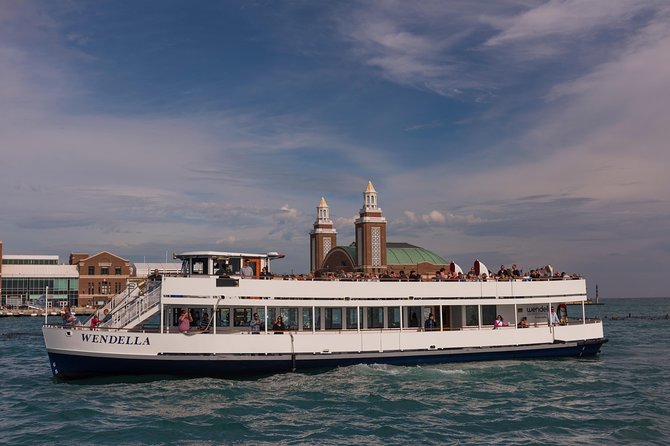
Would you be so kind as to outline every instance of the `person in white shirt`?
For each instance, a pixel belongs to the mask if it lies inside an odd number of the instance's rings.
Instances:
[[[249,264],[249,260],[245,260],[244,265],[241,269],[240,272],[240,277],[243,278],[250,278],[254,276],[254,273],[252,268]]]
[[[553,306],[552,306],[549,314],[548,315],[548,321],[549,325],[559,325],[560,323],[559,319],[557,315]]]

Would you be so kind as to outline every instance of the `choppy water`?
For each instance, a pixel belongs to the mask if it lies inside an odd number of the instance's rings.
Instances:
[[[670,299],[607,300],[606,305],[587,307],[587,315],[605,317],[605,329],[608,339],[599,358],[489,362],[416,367],[376,366],[355,366],[308,374],[284,374],[247,380],[197,379],[181,380],[164,378],[57,382],[52,379],[37,318],[0,318],[0,364],[3,378],[0,393],[1,444],[217,444],[240,443],[269,444],[543,444],[670,444],[670,392],[668,359],[670,351],[670,319],[644,319],[670,314]]]

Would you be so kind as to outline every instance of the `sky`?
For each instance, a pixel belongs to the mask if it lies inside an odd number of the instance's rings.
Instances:
[[[309,272],[309,238],[320,197],[326,197],[341,246],[354,241],[353,222],[362,205],[366,183],[372,180],[387,222],[387,240],[423,246],[466,269],[478,258],[492,269],[515,263],[526,270],[550,263],[558,271],[585,275],[592,298],[597,283],[601,298],[670,296],[670,287],[664,278],[670,265],[670,30],[670,2],[649,0],[373,1],[48,1],[0,0],[0,236],[5,254],[58,254],[66,263],[68,253],[109,251],[133,261],[162,261],[174,251],[207,250],[286,253],[286,258],[272,263],[275,272]]]

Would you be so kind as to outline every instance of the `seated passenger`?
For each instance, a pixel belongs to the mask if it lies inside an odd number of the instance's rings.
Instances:
[[[200,330],[205,331],[209,330],[210,320],[208,313],[205,311],[203,314],[202,318],[200,321],[199,326]]]
[[[250,323],[250,327],[252,334],[260,334],[260,333],[262,326],[262,322],[259,317],[258,313],[254,313],[252,321]]]
[[[528,328],[528,326],[527,317],[524,316],[519,322],[517,326],[519,327],[517,328]]]
[[[509,326],[509,324],[505,322],[504,321],[503,317],[500,315],[499,314],[495,320],[494,319],[493,329],[495,329],[500,328],[505,326]]]
[[[283,334],[283,330],[287,329],[286,328],[283,322],[283,318],[280,314],[276,319],[273,325],[272,329],[274,330],[275,334]]]
[[[424,324],[425,331],[426,330],[436,330],[437,328],[437,323],[433,314],[434,313],[430,313]]]

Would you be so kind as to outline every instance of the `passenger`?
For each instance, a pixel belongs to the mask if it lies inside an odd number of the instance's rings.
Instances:
[[[412,312],[410,319],[410,323],[409,326],[412,327],[419,327],[419,323],[418,318],[416,312]]]
[[[283,319],[281,315],[278,315],[273,325],[272,329],[273,329],[275,334],[283,334],[283,330],[287,329],[286,328],[283,322]]]
[[[244,266],[241,268],[240,273],[240,277],[243,278],[249,278],[253,277],[254,273],[249,261],[250,260],[245,260],[244,262]]]
[[[501,315],[498,315],[496,319],[494,320],[493,329],[501,328],[507,326],[509,326],[509,323],[506,323]]]
[[[420,281],[421,277],[419,274],[417,274],[415,270],[411,270],[409,276],[409,280],[412,281]]]
[[[111,313],[110,315],[109,309],[105,309],[103,313],[103,316],[102,323],[104,323],[108,322],[111,318]]]
[[[204,311],[201,319],[199,325],[200,330],[203,331],[207,331],[209,330],[210,320],[208,313]]]
[[[559,305],[558,310],[558,316],[560,324],[561,325],[567,325],[568,323],[568,319],[567,308],[566,304],[563,303]]]
[[[262,325],[262,322],[259,317],[258,313],[254,313],[252,321],[250,323],[251,334],[260,334],[261,329]]]
[[[424,326],[425,330],[429,331],[436,330],[437,328],[437,323],[433,314],[434,313],[430,313],[428,319],[427,318],[424,324]]]
[[[91,329],[95,329],[102,321],[99,319],[98,318],[95,312],[91,320],[90,327]]]
[[[62,319],[63,317],[63,326],[66,327],[73,327],[81,325],[78,319],[72,312],[69,306],[64,308]]]
[[[519,322],[517,326],[519,328],[528,328],[528,326],[527,317],[524,316]]]
[[[553,306],[552,306],[549,314],[548,315],[548,324],[551,326],[560,324],[559,318],[558,317]]]
[[[216,271],[216,275],[222,278],[227,277],[229,277],[230,272],[230,268],[228,263],[225,261],[221,261],[218,265],[218,267]]]
[[[188,333],[190,330],[190,325],[193,320],[193,319],[190,312],[189,313],[187,309],[182,309],[181,314],[179,317],[179,321],[178,328],[180,333]]]
[[[272,279],[273,275],[269,272],[267,267],[263,267],[260,275],[261,277],[261,279],[268,280]]]

